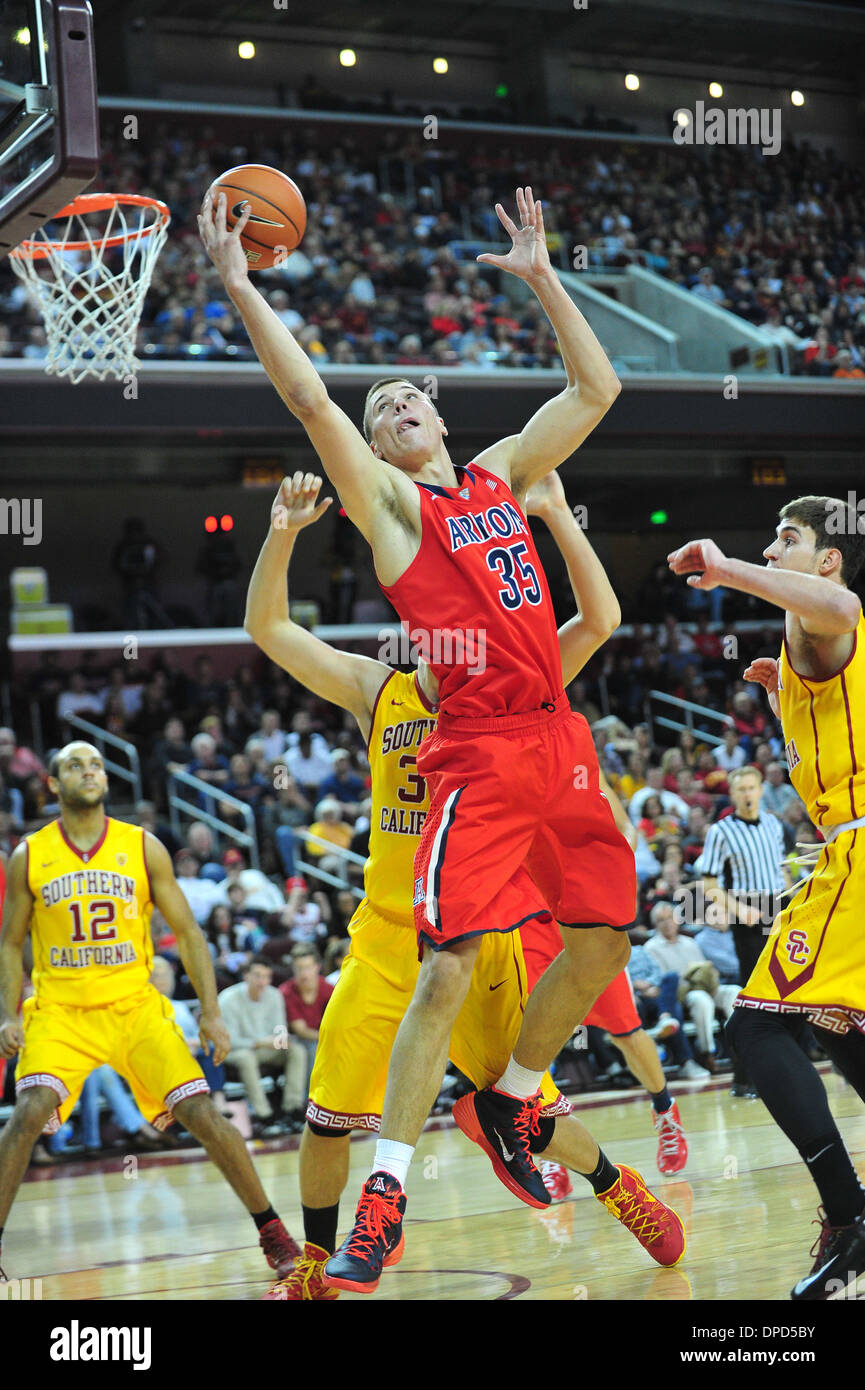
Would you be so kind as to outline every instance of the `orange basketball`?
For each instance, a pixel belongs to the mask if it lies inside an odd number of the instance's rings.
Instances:
[[[244,205],[248,201],[253,209],[240,239],[251,269],[262,269],[281,264],[299,245],[305,232],[307,216],[305,201],[299,189],[292,179],[275,168],[257,164],[246,164],[230,169],[216,179],[209,189],[215,204],[221,191],[227,197],[226,224],[230,231],[242,216]]]

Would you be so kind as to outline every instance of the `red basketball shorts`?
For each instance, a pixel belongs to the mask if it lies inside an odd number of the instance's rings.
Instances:
[[[617,828],[608,801],[600,791],[596,755],[586,720],[571,711],[563,694],[553,706],[521,715],[489,719],[453,719],[441,714],[437,728],[422,742],[416,766],[430,788],[430,806],[414,862],[414,911],[420,951],[426,942],[435,950],[490,931],[507,932],[534,920],[549,921],[549,915],[569,927],[606,925],[624,930],[633,922],[636,882],[633,852]]]
[[[642,1025],[636,1006],[628,972],[624,970],[606,987],[582,1022],[602,1029],[616,1036],[627,1035],[640,1029]],[[520,931],[527,976],[527,988],[530,993],[547,967],[562,949],[561,934],[555,923],[546,924],[538,919],[525,924]]]

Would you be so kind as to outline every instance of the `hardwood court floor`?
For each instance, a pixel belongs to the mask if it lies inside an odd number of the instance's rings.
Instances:
[[[404,1262],[385,1274],[374,1299],[401,1300],[688,1300],[787,1300],[792,1283],[809,1269],[818,1195],[797,1155],[759,1101],[733,1100],[727,1086],[675,1086],[690,1148],[687,1166],[673,1181],[659,1176],[648,1102],[644,1098],[580,1105],[580,1115],[612,1159],[637,1168],[654,1191],[682,1215],[689,1239],[685,1258],[675,1270],[661,1270],[593,1196],[588,1184],[574,1175],[572,1197],[542,1213],[517,1202],[496,1180],[486,1157],[446,1121],[423,1132],[409,1179]],[[137,1171],[119,1159],[40,1170],[21,1189],[4,1234],[4,1266],[9,1277],[42,1278],[45,1300],[258,1300],[271,1282],[250,1220],[212,1166],[188,1151],[180,1161],[173,1155],[138,1160]],[[302,1240],[295,1140],[279,1145],[252,1145],[257,1165],[274,1205],[295,1237]],[[836,1076],[823,1074],[839,1128],[865,1179],[865,1111],[857,1095]],[[341,1234],[347,1228],[373,1156],[372,1136],[351,1142],[351,1179],[341,1207]]]

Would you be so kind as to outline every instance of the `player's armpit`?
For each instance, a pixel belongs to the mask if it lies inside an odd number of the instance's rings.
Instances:
[[[517,438],[510,463],[510,485],[513,492],[525,492],[532,483],[563,463],[577,450],[611,407],[621,387],[607,398],[591,394],[584,386],[570,386],[548,401],[530,418]]]
[[[277,664],[296,680],[319,697],[352,713],[361,725],[369,722],[376,696],[384,681],[391,674],[391,668],[377,659],[335,649],[289,619],[276,621],[256,629],[254,637],[257,644],[273,662]]]

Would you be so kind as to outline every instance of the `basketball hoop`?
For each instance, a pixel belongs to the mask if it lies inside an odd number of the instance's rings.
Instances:
[[[155,261],[166,239],[170,213],[166,205],[151,197],[100,193],[79,195],[51,219],[50,226],[67,220],[59,235],[47,235],[44,226],[10,253],[10,263],[41,311],[48,344],[45,371],[77,383],[87,376],[122,379],[135,374],[139,366],[135,356],[136,333]],[[99,230],[93,227],[94,214],[103,214]]]

